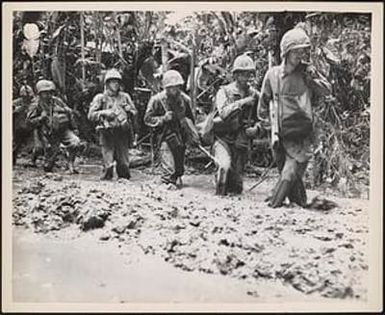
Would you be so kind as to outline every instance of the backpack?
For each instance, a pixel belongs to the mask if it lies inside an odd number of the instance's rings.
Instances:
[[[228,121],[224,121],[218,114],[218,110],[215,106],[214,108],[206,117],[203,121],[197,125],[203,144],[208,145],[212,145],[215,139],[215,135],[219,136],[227,133],[230,131],[235,131],[239,129],[239,125],[238,121],[233,119]],[[226,88],[224,88],[225,93],[227,94]]]
[[[308,115],[301,107],[297,106],[294,108],[290,108],[290,110],[284,109],[281,104],[279,98],[281,90],[280,89],[279,67],[276,67],[271,78],[271,84],[273,92],[273,100],[276,104],[275,105],[277,113],[271,113],[271,117],[278,120],[278,136],[283,139],[288,139],[305,138],[313,132],[313,122],[312,117],[309,117]],[[273,129],[277,122],[272,120]]]

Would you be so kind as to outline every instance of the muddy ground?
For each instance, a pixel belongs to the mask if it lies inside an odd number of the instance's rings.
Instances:
[[[81,175],[68,175],[62,170],[46,174],[39,169],[15,165],[13,176],[14,269],[13,274],[14,298],[19,301],[58,301],[75,302],[100,301],[104,302],[163,301],[191,302],[208,301],[212,302],[291,301],[342,299],[365,300],[367,296],[368,254],[368,200],[344,199],[330,195],[326,198],[338,205],[330,210],[306,209],[290,206],[274,209],[268,208],[264,201],[276,179],[276,174],[273,170],[267,179],[252,192],[247,191],[241,196],[214,197],[213,174],[199,174],[189,167],[186,172],[183,189],[173,191],[157,185],[149,167],[132,170],[132,180],[99,181],[101,166],[94,163],[80,164]],[[325,197],[318,191],[308,191],[309,200],[316,196]],[[245,188],[251,187],[256,178],[245,178]]]

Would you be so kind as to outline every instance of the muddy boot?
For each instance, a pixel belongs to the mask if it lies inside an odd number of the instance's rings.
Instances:
[[[123,178],[129,180],[131,177],[130,172],[128,167],[124,165],[118,165],[116,166],[118,177],[119,178]]]
[[[102,180],[112,180],[113,176],[113,166],[111,166],[107,168],[106,167],[101,177],[99,178]]]
[[[182,177],[178,177],[176,183],[176,185],[178,188],[179,189],[183,188],[183,184]]]
[[[46,172],[52,172],[55,165],[55,160],[51,158],[49,159],[44,162],[43,169]]]
[[[289,197],[290,202],[293,202],[300,206],[304,208],[307,206],[307,197],[306,192],[302,179],[297,179],[294,184],[290,192]]]
[[[79,174],[79,171],[74,167],[74,163],[72,162],[71,161],[68,165],[68,173],[71,174]]]
[[[268,202],[268,206],[274,208],[281,207],[286,197],[290,192],[291,186],[291,181],[285,180],[281,181],[280,181],[279,185],[276,190],[269,203]]]
[[[44,171],[47,172],[52,172],[53,170],[53,164],[45,164],[43,168]]]
[[[226,195],[227,193],[227,178],[226,173],[224,169],[219,169],[219,173],[216,179],[216,195]]]

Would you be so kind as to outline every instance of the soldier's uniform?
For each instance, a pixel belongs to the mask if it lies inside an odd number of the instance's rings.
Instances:
[[[55,96],[51,96],[46,102],[39,95],[27,116],[27,121],[32,127],[36,128],[35,142],[37,147],[43,149],[45,158],[44,167],[44,171],[52,171],[59,152],[61,143],[65,146],[69,154],[69,170],[75,173],[74,164],[75,158],[80,145],[80,140],[76,134],[77,130],[73,115],[73,111],[59,98]],[[37,83],[37,92],[40,93],[46,91],[54,91],[55,87],[52,81],[42,80]]]
[[[35,96],[31,87],[29,86],[23,86],[20,90],[20,95],[21,97],[13,101],[13,163],[16,163],[18,153],[21,147],[26,144],[30,140],[34,133],[34,129],[26,123],[27,114],[31,109]],[[35,158],[33,156],[33,162],[35,162]]]
[[[131,129],[134,117],[137,115],[137,110],[129,94],[121,91],[114,93],[106,87],[105,92],[96,95],[93,100],[89,109],[88,118],[92,121],[97,123],[97,129],[99,133],[99,137],[104,163],[104,169],[102,179],[112,179],[113,175],[113,171],[114,161],[116,161],[116,170],[118,177],[130,179],[129,162],[129,146],[131,134]],[[107,72],[104,81],[106,85],[109,80],[116,79],[120,81],[122,78],[118,70],[112,69]]]
[[[194,118],[192,112],[190,99],[186,94],[182,92],[175,98],[168,96],[165,90],[151,97],[144,117],[144,121],[147,126],[154,128],[157,138],[158,147],[160,158],[160,163],[162,171],[161,180],[163,183],[176,185],[177,179],[183,175],[184,171],[184,161],[186,145],[188,138],[185,127],[185,119],[187,118],[194,122]],[[183,85],[184,80],[177,71],[171,70],[164,74],[163,87]],[[165,121],[165,114],[170,111],[174,112],[172,121]]]
[[[248,107],[242,107],[240,102],[251,98],[251,103],[257,103],[258,98],[256,90],[249,86],[241,91],[237,86],[235,81],[219,89],[216,97],[215,104],[218,111],[218,115],[223,122],[221,128],[215,128],[215,141],[212,148],[213,153],[219,163],[216,179],[216,194],[223,195],[230,193],[240,194],[243,190],[243,177],[244,167],[247,160],[248,147],[250,139],[246,134],[246,129],[255,123],[256,113],[256,106],[252,104]],[[251,58],[247,56],[240,56],[234,61],[233,71],[255,71],[255,67]]]
[[[307,201],[305,188],[302,179],[307,166],[308,161],[311,156],[312,132],[294,137],[282,136],[286,131],[282,124],[283,117],[288,117],[300,111],[312,121],[312,104],[315,97],[324,94],[329,94],[331,90],[330,85],[327,81],[320,73],[316,72],[309,74],[306,73],[304,64],[300,64],[292,71],[288,73],[285,63],[285,56],[292,49],[301,48],[310,46],[310,42],[305,32],[299,29],[294,29],[287,32],[283,37],[281,41],[281,54],[283,61],[281,65],[273,67],[266,73],[262,87],[260,100],[258,108],[258,116],[261,121],[261,125],[269,130],[271,123],[270,119],[271,115],[269,103],[274,99],[274,94],[277,93],[279,112],[273,114],[278,118],[278,127],[279,141],[273,143],[273,151],[277,166],[280,173],[280,178],[276,186],[273,190],[269,205],[273,207],[279,207],[287,196],[292,203],[293,202],[305,207]]]

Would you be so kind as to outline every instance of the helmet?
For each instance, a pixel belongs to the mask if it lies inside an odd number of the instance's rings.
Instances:
[[[34,96],[34,92],[32,88],[28,85],[23,85],[20,89],[20,93],[19,91],[20,96],[24,97],[27,96],[33,97]]]
[[[295,28],[286,32],[283,36],[280,43],[281,57],[283,58],[290,50],[300,48],[310,47],[310,39],[304,30],[300,28]]]
[[[243,54],[243,55],[237,57],[234,62],[232,70],[232,72],[239,71],[255,71],[255,66],[253,60],[247,55]]]
[[[39,95],[40,92],[47,91],[54,91],[55,89],[55,85],[52,81],[46,80],[39,80],[36,85],[36,90]]]
[[[184,84],[184,80],[179,72],[175,70],[169,70],[164,73],[162,82],[164,88],[174,86],[180,85]]]
[[[117,69],[111,69],[106,72],[104,80],[104,84],[106,84],[108,80],[113,79],[115,79],[122,80],[122,76],[121,75]]]

